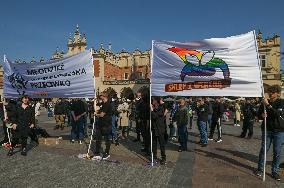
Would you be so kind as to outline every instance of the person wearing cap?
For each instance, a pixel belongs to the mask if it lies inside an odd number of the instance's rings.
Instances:
[[[272,170],[272,176],[275,180],[280,181],[281,179],[279,172],[279,166],[281,158],[281,153],[282,145],[284,138],[284,99],[280,99],[281,93],[281,87],[278,85],[273,85],[268,88],[268,92],[269,96],[264,97],[262,106],[260,106],[258,115],[260,119],[266,118],[266,131],[267,129],[266,138],[266,149],[268,153],[271,145],[273,146],[273,158],[271,172]],[[258,167],[255,173],[258,176],[262,176],[264,167],[264,150],[265,146],[264,121],[263,121],[261,126],[262,132],[262,139],[261,148],[259,154]],[[263,104],[266,108],[266,113],[265,113]]]
[[[22,149],[21,151],[21,155],[26,156],[27,154],[26,147],[27,143],[27,139],[31,131],[31,128],[34,128],[35,124],[35,115],[34,110],[29,104],[29,96],[25,95],[21,97],[22,104],[16,108],[16,110],[11,120],[12,124],[12,140],[11,147],[8,153],[8,156],[12,156],[14,153],[14,149],[16,145],[17,143],[18,145],[20,138],[21,140],[21,145]]]

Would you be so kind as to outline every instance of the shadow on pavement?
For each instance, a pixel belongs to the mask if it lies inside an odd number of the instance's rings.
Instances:
[[[199,149],[195,149],[195,151],[199,154],[205,154],[206,157],[214,159],[218,159],[226,162],[229,163],[230,166],[235,166],[244,168],[252,172],[256,169],[255,168],[251,166],[244,164],[231,158],[211,152]],[[253,174],[254,173],[250,174],[253,175]]]

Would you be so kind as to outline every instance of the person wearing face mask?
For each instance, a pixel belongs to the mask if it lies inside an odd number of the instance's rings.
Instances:
[[[278,85],[273,85],[268,88],[268,92],[269,96],[266,95],[263,100],[263,104],[260,106],[258,115],[260,119],[264,119],[266,116],[266,128],[267,132],[266,137],[266,150],[269,151],[271,145],[273,145],[273,151],[272,172],[272,176],[275,180],[280,181],[281,179],[279,175],[279,167],[281,156],[281,149],[284,137],[284,100],[280,99],[281,91],[281,87]],[[262,141],[261,148],[259,154],[258,167],[255,173],[258,176],[263,176],[264,160],[265,136],[264,131],[264,120],[261,126],[262,130]],[[266,109],[266,114],[264,108],[264,104]]]

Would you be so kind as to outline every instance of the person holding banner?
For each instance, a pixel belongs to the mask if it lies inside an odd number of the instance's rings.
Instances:
[[[165,138],[164,138],[166,130],[165,117],[165,110],[163,106],[163,105],[160,104],[160,99],[153,97],[152,100],[151,110],[152,130],[152,135],[153,143],[152,141],[153,154],[154,160],[157,161],[157,142],[159,142],[161,153],[161,158],[162,158],[160,162],[161,165],[165,165],[166,163],[165,143]]]
[[[25,95],[21,97],[22,104],[16,108],[16,110],[11,120],[12,124],[12,140],[11,147],[7,155],[11,157],[14,153],[14,149],[16,145],[17,143],[18,145],[20,138],[21,140],[21,146],[22,148],[21,155],[26,156],[27,154],[26,147],[27,143],[27,139],[31,132],[31,129],[34,128],[35,124],[35,117],[34,110],[29,104],[29,96]]]
[[[268,89],[269,96],[265,96],[263,103],[259,110],[259,118],[264,119],[266,116],[266,125],[267,129],[266,142],[266,150],[268,151],[272,143],[273,146],[273,151],[272,172],[272,176],[275,180],[280,181],[281,179],[278,173],[279,171],[279,166],[280,162],[282,145],[284,138],[284,100],[280,99],[281,91],[281,87],[278,85],[272,85]],[[264,120],[261,127],[262,129],[262,143],[261,148],[259,153],[258,168],[254,173],[258,176],[262,176],[264,167],[264,149],[265,147],[264,142],[265,138],[264,131]],[[264,104],[266,108],[266,113],[264,113],[264,108]]]

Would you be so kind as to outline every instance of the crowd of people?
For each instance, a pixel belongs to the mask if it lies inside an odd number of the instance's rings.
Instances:
[[[269,88],[266,95],[263,100],[258,98],[247,98],[244,100],[225,100],[220,97],[179,97],[170,102],[165,102],[162,97],[153,97],[150,99],[149,94],[138,92],[133,100],[125,98],[119,100],[116,95],[110,96],[105,92],[101,93],[96,99],[88,101],[80,99],[65,100],[60,99],[54,104],[51,100],[44,105],[48,110],[48,116],[52,117],[54,116],[56,124],[54,128],[63,130],[65,126],[71,126],[70,140],[73,144],[77,140],[81,145],[88,136],[87,128],[94,128],[94,134],[95,146],[93,150],[94,155],[94,159],[108,159],[110,155],[111,144],[118,146],[122,139],[130,140],[130,132],[136,133],[135,137],[132,141],[141,143],[141,150],[145,155],[149,157],[153,156],[155,163],[159,161],[162,165],[166,164],[166,142],[178,143],[177,152],[187,152],[188,133],[195,125],[198,128],[200,137],[200,145],[205,148],[214,138],[217,143],[222,142],[222,126],[231,118],[233,118],[233,126],[239,127],[242,120],[242,131],[240,131],[240,138],[252,139],[253,135],[253,130],[255,122],[262,122],[262,132],[264,129],[264,123],[263,119],[266,118],[267,126],[267,150],[273,145],[272,175],[275,179],[280,180],[279,171],[281,148],[284,136],[284,114],[282,115],[284,107],[284,103],[280,96],[281,88],[275,85]],[[3,125],[5,137],[2,143],[9,142],[8,133],[6,125],[10,124],[12,132],[11,147],[8,153],[9,156],[13,155],[15,146],[20,142],[22,149],[21,155],[26,155],[27,138],[31,137],[32,141],[38,142],[37,136],[32,131],[36,125],[36,117],[40,115],[40,102],[36,101],[30,106],[28,96],[22,96],[20,102],[15,100],[10,100],[6,106],[1,105],[0,114],[3,121]],[[260,177],[263,172],[264,150],[264,133],[262,139],[262,144],[259,156],[258,168],[255,173]],[[158,159],[157,149],[159,144],[161,159]],[[102,150],[102,141],[105,141],[105,149]]]

